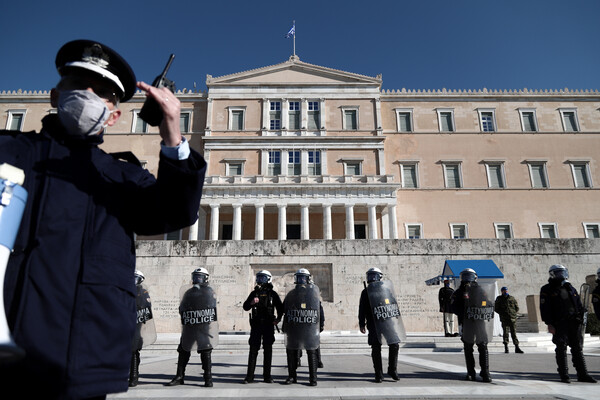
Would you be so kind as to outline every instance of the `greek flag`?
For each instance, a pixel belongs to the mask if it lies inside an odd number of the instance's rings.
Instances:
[[[294,24],[285,36],[285,38],[289,38],[295,35],[295,24]]]

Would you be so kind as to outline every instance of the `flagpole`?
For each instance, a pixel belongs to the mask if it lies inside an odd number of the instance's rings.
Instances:
[[[293,36],[293,54],[294,58],[296,56],[295,45],[295,19],[293,22],[294,31]]]

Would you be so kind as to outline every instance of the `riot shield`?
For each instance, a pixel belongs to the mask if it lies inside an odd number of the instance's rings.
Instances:
[[[154,343],[157,338],[149,293],[146,287],[140,284],[141,285],[136,285],[137,294],[136,295],[136,327],[132,344],[132,351],[136,351]]]
[[[318,348],[320,344],[320,309],[319,288],[313,284],[305,284],[301,285],[296,285],[286,296],[284,300],[284,316],[285,344],[287,349],[294,350],[314,350]]]
[[[181,318],[182,328],[181,344],[184,350],[189,351],[210,349],[215,348],[218,344],[219,336],[219,332],[217,316],[217,302],[215,293],[211,287],[207,285],[193,285],[184,292],[179,309]]]
[[[579,329],[581,331],[579,332],[581,339],[581,343],[583,347],[586,330],[588,319],[588,315],[591,304],[590,285],[586,283],[581,285],[579,294],[582,303],[583,309],[582,323]]]
[[[406,339],[406,334],[398,305],[394,291],[393,285],[391,281],[385,280],[372,282],[367,285],[367,292],[376,330],[378,340],[382,344],[387,344],[387,345],[400,343]]]
[[[491,342],[493,338],[494,298],[495,288],[493,283],[479,283],[475,282],[466,289],[464,295],[464,312],[462,338],[465,343],[473,343],[478,344]]]

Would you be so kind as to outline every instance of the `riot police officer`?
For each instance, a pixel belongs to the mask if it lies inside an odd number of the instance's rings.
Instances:
[[[139,378],[140,350],[144,347],[154,343],[157,337],[153,317],[149,292],[142,283],[146,279],[141,270],[136,270],[134,273],[137,295],[136,296],[136,328],[132,344],[132,355],[130,367],[129,383],[129,387],[133,387],[137,386]]]
[[[196,349],[201,358],[205,387],[212,387],[212,362],[211,357],[212,349],[218,345],[218,325],[215,293],[209,285],[209,272],[204,268],[198,268],[192,272],[192,287],[188,289],[188,284],[181,289],[186,289],[183,295],[179,309],[182,325],[182,333],[178,349],[178,359],[176,376],[166,386],[172,386],[184,384],[185,369],[190,358],[192,350]]]
[[[382,281],[383,274],[379,268],[373,267],[366,272],[367,285],[361,293],[358,317],[360,331],[364,334],[368,329],[368,343],[371,347],[371,354],[375,375],[375,382],[379,383],[383,381],[383,368],[381,352],[382,344],[387,343],[389,348],[388,367],[387,373],[395,381],[399,380],[397,373],[397,362],[400,342],[405,337],[405,333],[396,298],[391,281]]]
[[[461,284],[452,296],[451,305],[452,311],[458,316],[459,326],[462,326],[462,338],[467,370],[466,380],[475,381],[476,377],[474,353],[474,344],[477,344],[480,367],[480,375],[483,381],[488,383],[492,382],[489,370],[489,357],[487,344],[493,337],[493,324],[494,310],[493,295],[495,290],[492,284],[480,285],[477,281],[477,274],[473,269],[467,268],[460,273]]]
[[[598,268],[597,273],[597,278],[596,282],[597,284],[596,288],[593,290],[592,295],[592,302],[594,309],[595,314],[598,319],[600,320],[600,268]]]
[[[271,273],[265,269],[256,274],[256,285],[253,291],[249,295],[243,305],[244,311],[251,311],[250,316],[250,323],[251,329],[249,341],[250,349],[249,353],[247,373],[243,383],[247,384],[254,381],[254,374],[258,353],[262,342],[264,358],[263,365],[263,378],[264,382],[270,383],[274,382],[271,376],[272,354],[272,346],[275,340],[274,329],[281,319],[283,311],[283,305],[278,294],[273,289]]]
[[[286,351],[288,370],[288,377],[285,382],[286,384],[297,383],[298,351],[304,349],[307,353],[309,372],[309,386],[317,386],[317,375],[318,361],[317,350],[320,345],[320,334],[324,326],[324,318],[323,309],[319,297],[319,289],[313,282],[310,272],[306,268],[301,268],[294,275],[295,286],[286,296],[283,303],[284,316],[283,321],[283,330],[286,336]]]
[[[578,293],[568,280],[568,269],[562,265],[552,265],[549,269],[549,276],[548,283],[541,288],[540,297],[540,310],[542,320],[547,324],[549,332],[553,334],[553,342],[556,346],[556,361],[561,382],[570,383],[570,378],[568,374],[567,346],[571,346],[572,362],[577,372],[578,382],[596,383],[595,379],[588,374],[582,348],[581,331],[583,324],[583,318],[584,310]]]

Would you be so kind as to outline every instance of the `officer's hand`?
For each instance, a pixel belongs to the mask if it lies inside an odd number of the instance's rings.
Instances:
[[[555,334],[556,332],[555,326],[554,328],[552,325],[548,325],[548,332],[552,334]]]
[[[361,327],[360,330],[361,333],[365,334],[366,332],[366,331],[365,327]]]
[[[166,146],[174,147],[180,144],[182,140],[182,136],[180,130],[180,100],[166,87],[158,88],[151,86],[144,82],[138,82],[137,87],[146,92],[146,96],[154,98],[161,108],[163,112],[163,119],[159,127],[160,134]]]
[[[258,297],[254,297],[251,304],[254,305],[258,303],[259,302],[259,298]]]

